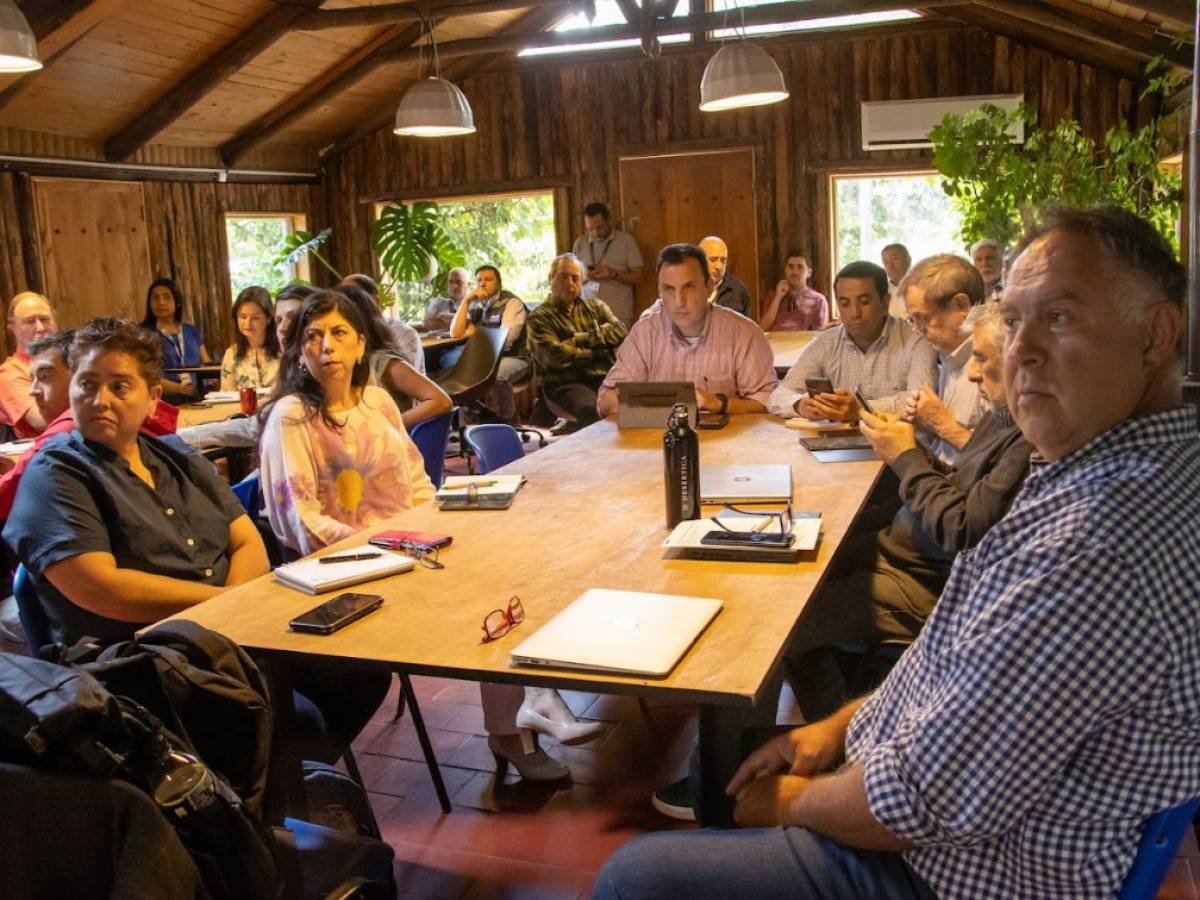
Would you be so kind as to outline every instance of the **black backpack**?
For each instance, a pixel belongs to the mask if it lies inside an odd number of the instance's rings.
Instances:
[[[272,900],[278,896],[279,882],[271,850],[271,838],[224,780],[197,757],[192,746],[136,701],[110,693],[90,673],[12,654],[0,654],[0,760],[58,772],[122,779],[136,786],[153,798],[192,857],[212,898],[220,899]]]

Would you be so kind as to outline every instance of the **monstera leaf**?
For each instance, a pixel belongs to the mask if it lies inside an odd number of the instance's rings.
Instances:
[[[271,261],[274,266],[278,267],[295,265],[310,253],[339,280],[342,276],[318,251],[331,237],[332,229],[327,227],[314,236],[305,230],[295,230],[284,239],[275,258]]]
[[[395,282],[433,282],[438,273],[465,262],[465,255],[453,243],[440,223],[436,203],[422,201],[408,205],[402,204],[390,205],[383,210],[373,227],[374,246],[383,268]]]

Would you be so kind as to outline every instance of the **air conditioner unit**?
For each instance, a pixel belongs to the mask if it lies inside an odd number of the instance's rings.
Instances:
[[[989,103],[1011,113],[1023,100],[1023,94],[982,95],[911,100],[861,102],[863,150],[909,149],[930,147],[929,133],[948,114],[961,114],[977,109]],[[1010,130],[1014,143],[1024,143],[1024,122],[1019,122]]]

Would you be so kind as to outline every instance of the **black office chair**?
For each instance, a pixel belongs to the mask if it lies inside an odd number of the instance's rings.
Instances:
[[[461,410],[469,408],[482,418],[494,418],[486,406],[486,398],[496,380],[500,361],[508,331],[505,327],[496,328],[478,325],[464,347],[463,353],[451,369],[434,377],[435,382],[450,396],[453,403],[459,409],[454,426],[459,448],[448,456],[462,455],[466,460],[469,472],[474,469],[463,435],[465,428]]]

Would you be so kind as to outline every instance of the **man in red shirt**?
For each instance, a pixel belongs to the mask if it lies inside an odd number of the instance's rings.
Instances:
[[[71,373],[68,362],[73,331],[53,333],[30,342],[26,348],[31,383],[28,392],[39,418],[47,424],[34,441],[10,469],[0,476],[0,520],[8,519],[22,473],[32,458],[51,437],[74,430],[75,422],[69,404],[69,397]],[[141,426],[141,431],[150,436],[158,437],[176,432],[178,409],[170,404],[160,402],[155,411]]]
[[[44,429],[48,420],[43,419],[29,395],[31,377],[27,347],[32,341],[57,331],[54,312],[46,298],[33,292],[22,292],[14,297],[9,308],[9,327],[15,337],[16,349],[0,366],[0,423],[11,427],[17,438],[33,437]]]

